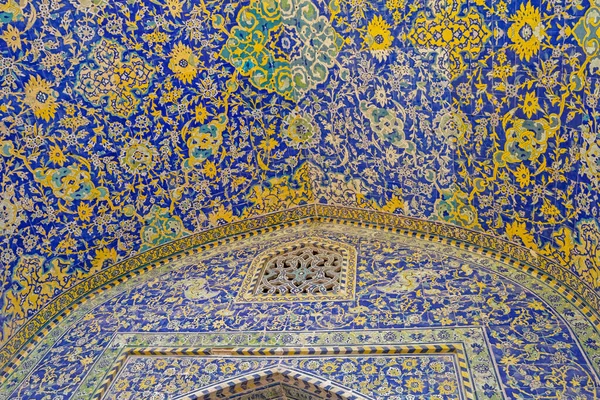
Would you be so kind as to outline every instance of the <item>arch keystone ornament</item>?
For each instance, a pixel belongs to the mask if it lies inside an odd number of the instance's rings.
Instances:
[[[334,301],[353,300],[355,291],[357,253],[355,248],[347,244],[336,242],[323,238],[302,238],[291,243],[270,249],[258,255],[252,262],[237,297],[235,302],[276,302],[299,301]]]

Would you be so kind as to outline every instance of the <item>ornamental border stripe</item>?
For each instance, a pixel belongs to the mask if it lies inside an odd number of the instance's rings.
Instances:
[[[473,388],[472,377],[469,371],[467,358],[462,343],[426,343],[422,344],[363,346],[294,347],[243,347],[239,348],[225,347],[203,347],[197,348],[183,347],[125,347],[105,376],[103,381],[94,394],[92,400],[100,400],[108,391],[129,357],[136,356],[155,357],[175,357],[180,356],[232,358],[247,357],[290,357],[357,356],[376,355],[380,356],[435,355],[452,355],[456,360],[460,375],[457,377],[468,400],[476,398]],[[182,399],[211,398],[222,395],[236,393],[234,387],[239,384],[246,381],[248,376],[258,379],[265,376],[254,373],[222,382],[181,397]],[[356,398],[356,393],[340,388],[341,392],[333,390],[334,386],[320,386],[346,398],[362,399],[361,395]],[[327,383],[329,385],[334,383],[327,381],[323,381],[315,377],[306,377],[302,380],[315,384]],[[263,371],[272,371],[272,367]]]

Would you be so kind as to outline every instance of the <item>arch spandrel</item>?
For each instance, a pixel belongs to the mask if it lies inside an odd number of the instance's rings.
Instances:
[[[376,361],[387,346],[405,346],[411,354],[422,355],[414,368],[408,363],[407,372],[432,364],[441,353],[452,357],[462,351],[468,362],[455,361],[457,370],[465,370],[471,377],[471,392],[482,398],[501,398],[556,389],[559,381],[566,393],[589,397],[594,393],[600,359],[597,354],[598,332],[567,291],[539,274],[482,253],[413,235],[328,221],[298,224],[236,240],[226,239],[230,244],[217,245],[200,252],[192,251],[105,290],[103,294],[83,303],[56,328],[41,344],[25,361],[24,367],[12,376],[19,379],[4,386],[11,396],[25,397],[48,390],[48,386],[36,377],[45,376],[50,369],[61,377],[76,362],[84,372],[79,376],[53,380],[68,397],[88,398],[96,392],[109,372],[128,349],[178,355],[202,347],[245,353],[257,352],[259,358],[276,348],[318,348],[374,347],[371,365],[389,372],[391,388],[402,387],[393,363],[403,363],[401,354],[396,361]],[[356,291],[353,298],[340,301],[249,302],[241,303],[234,301],[253,262],[260,255],[293,243],[308,241],[316,237],[354,247],[357,253]],[[352,354],[341,354],[329,365],[320,354],[307,369],[319,368],[319,375],[335,375]],[[469,384],[457,382],[441,385],[446,380],[432,380],[430,391],[455,389],[468,393]],[[519,386],[511,377],[534,376],[534,372],[545,382],[541,387],[530,381]],[[580,377],[579,385],[559,380],[561,374]],[[358,382],[345,382],[349,386],[372,381],[373,374],[364,373]],[[417,391],[421,386],[415,376],[411,383]],[[304,354],[304,363],[308,365],[311,354]],[[300,363],[301,358],[290,358],[291,362]],[[462,343],[460,350],[448,350]]]

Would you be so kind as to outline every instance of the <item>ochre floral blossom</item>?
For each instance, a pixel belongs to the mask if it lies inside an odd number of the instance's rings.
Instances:
[[[49,161],[60,166],[63,166],[67,159],[64,153],[60,147],[56,145],[52,145],[50,148],[49,155]]]
[[[194,55],[192,50],[189,46],[185,45],[180,42],[174,46],[171,55],[170,61],[168,66],[175,75],[175,77],[184,83],[190,83],[196,76],[198,72],[197,68],[198,64],[198,58]]]
[[[522,108],[523,111],[528,118],[530,118],[534,115],[539,111],[542,111],[542,108],[540,107],[538,98],[535,92],[528,92],[525,96],[523,101]]]
[[[519,184],[521,188],[523,188],[529,185],[531,181],[531,175],[529,170],[525,165],[521,164],[520,164],[515,172],[514,170],[513,172],[513,176],[514,174],[516,180]]]
[[[379,50],[385,50],[389,49],[392,43],[393,38],[390,31],[390,25],[380,16],[375,16],[371,21],[368,26],[367,33],[366,42],[370,50],[378,51]]]
[[[510,18],[512,24],[508,30],[507,35],[513,42],[510,46],[517,54],[521,60],[530,61],[533,55],[537,54],[540,50],[543,41],[547,36],[540,9],[528,2],[527,4],[522,3],[517,13]]]
[[[8,25],[5,31],[0,37],[5,41],[7,46],[8,46],[14,51],[20,50],[22,47],[21,38],[21,34],[19,30],[12,25]]]
[[[25,94],[24,103],[30,107],[36,117],[49,121],[54,118],[57,108],[55,93],[51,83],[38,75],[31,77],[25,86]]]

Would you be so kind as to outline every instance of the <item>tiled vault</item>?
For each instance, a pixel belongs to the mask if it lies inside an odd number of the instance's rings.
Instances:
[[[85,286],[113,264],[213,227],[308,204],[337,204],[449,224],[507,239],[531,250],[532,257],[547,256],[570,271],[589,297],[600,295],[600,142],[598,101],[600,94],[599,0],[243,0],[0,0],[0,338],[2,362],[21,348],[9,342],[18,335],[29,339],[46,324],[31,323],[38,315],[57,315],[61,310],[51,305],[72,288]]]
[[[535,398],[594,399],[600,392],[600,341],[598,332],[578,308],[545,279],[484,255],[417,238],[372,229],[333,224],[311,223],[248,237],[206,251],[182,257],[111,288],[87,302],[70,314],[43,340],[2,387],[0,397],[13,399],[86,398],[130,399],[217,398],[217,394],[240,393],[274,374],[298,389],[324,388],[345,398],[434,399],[530,399]],[[356,249],[356,292],[351,299],[313,301],[235,302],[253,260],[263,252],[301,239],[339,242]]]

